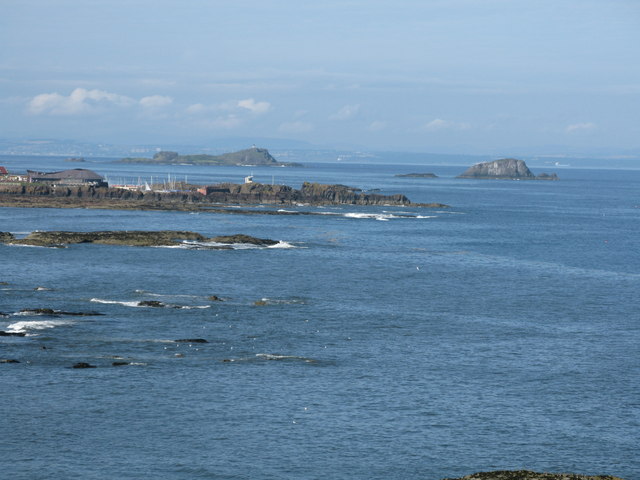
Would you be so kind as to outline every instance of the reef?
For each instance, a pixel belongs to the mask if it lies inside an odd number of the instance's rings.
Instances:
[[[225,245],[243,243],[247,243],[258,246],[269,246],[279,243],[274,240],[257,238],[241,234],[208,238],[196,232],[162,230],[164,231],[106,231],[84,232],[54,231],[35,231],[20,239],[7,232],[0,232],[0,243],[15,245],[22,245],[52,247],[63,247],[69,244],[77,244],[90,243],[112,245],[141,246],[166,246],[179,245],[186,241],[193,241],[205,243],[212,243],[226,244],[221,246],[213,245],[208,248],[215,249],[225,249]]]
[[[534,175],[523,160],[511,158],[506,158],[488,162],[479,163],[470,167],[456,178],[485,179],[502,179],[525,180],[558,180],[558,176],[555,173],[551,174],[543,173],[539,175]]]

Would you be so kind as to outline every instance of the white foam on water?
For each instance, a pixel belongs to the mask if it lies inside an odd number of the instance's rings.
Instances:
[[[401,218],[391,214],[383,214],[363,213],[349,212],[344,214],[344,217],[348,218],[367,219],[374,219],[380,221],[387,221],[393,218]]]
[[[117,304],[130,307],[138,307],[140,306],[138,301],[130,301],[128,302],[124,301],[108,300],[96,298],[92,298],[90,301],[95,303],[108,304]]]
[[[268,246],[267,248],[275,249],[279,249],[283,248],[287,249],[292,248],[302,248],[304,247],[299,247],[287,242],[283,241],[278,241],[278,243],[273,245]]]
[[[58,327],[58,326],[71,325],[75,323],[67,320],[39,320],[37,321],[22,321],[16,322],[7,326],[7,330],[11,332],[20,333],[24,333],[29,334],[30,331],[39,330],[43,330]]]

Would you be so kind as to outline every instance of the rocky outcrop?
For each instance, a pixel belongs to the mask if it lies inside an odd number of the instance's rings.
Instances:
[[[114,245],[145,246],[165,246],[174,245],[184,240],[206,241],[206,237],[194,232],[182,231],[100,231],[94,232],[42,231],[34,231],[22,239],[14,239],[8,243],[24,245],[43,246],[53,246],[84,243],[92,243]]]
[[[600,476],[593,476],[568,473],[541,473],[523,470],[517,471],[504,471],[482,472],[477,473],[454,479],[443,479],[446,480],[624,480],[620,478],[606,475]]]
[[[15,239],[14,235],[8,232],[0,232],[0,243],[8,243],[14,240]]]
[[[487,179],[503,179],[526,180],[558,180],[557,174],[548,174],[544,173],[538,176],[534,175],[529,169],[524,161],[519,159],[507,158],[488,162],[479,163],[469,168],[456,178]]]
[[[52,231],[36,231],[29,234],[24,238],[18,239],[12,236],[7,238],[7,244],[53,247],[64,246],[70,244],[91,243],[111,245],[142,246],[167,246],[178,245],[185,241],[192,241],[205,243],[212,242],[226,244],[244,243],[259,246],[269,246],[277,244],[277,241],[240,234],[208,238],[196,232],[184,231],[108,231],[86,232]],[[144,306],[161,306],[152,304],[154,301],[147,301]],[[45,309],[39,309],[41,314],[45,314]],[[51,310],[51,313],[61,313]],[[225,248],[212,246],[211,248]],[[60,312],[64,314],[70,314],[67,312]]]
[[[271,246],[276,244],[279,242],[269,239],[258,238],[246,235],[240,234],[235,235],[223,236],[212,237],[209,241],[226,244],[249,244],[259,246]]]

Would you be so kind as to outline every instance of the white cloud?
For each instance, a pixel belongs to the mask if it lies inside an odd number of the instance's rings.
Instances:
[[[356,104],[354,105],[346,105],[342,107],[339,111],[331,115],[330,115],[329,119],[343,121],[348,120],[354,117],[359,113],[360,105]]]
[[[299,133],[308,132],[313,130],[313,124],[307,122],[299,121],[292,122],[286,122],[281,124],[278,129],[279,131],[287,133]]]
[[[268,102],[263,101],[257,102],[252,98],[241,100],[237,102],[238,107],[246,109],[250,111],[254,114],[259,115],[263,114],[269,111],[271,104]]]
[[[188,106],[186,109],[186,113],[191,114],[200,114],[206,112],[210,108],[200,103],[196,103],[198,104],[193,104]]]
[[[57,93],[47,93],[38,95],[32,98],[28,104],[28,112],[35,115],[49,114],[47,115],[78,115],[96,113],[108,107],[128,107],[136,102],[129,97],[113,93],[95,89],[89,90],[82,88],[75,88],[68,97]]]
[[[595,124],[591,122],[587,122],[585,123],[580,123],[568,125],[565,129],[567,133],[572,133],[590,131],[596,129],[596,124]]]
[[[155,95],[147,96],[140,99],[139,104],[144,108],[159,108],[164,107],[170,105],[173,101],[172,97],[167,96]]]
[[[380,121],[374,121],[368,126],[368,130],[373,131],[375,132],[384,130],[387,126],[386,122]]]
[[[424,125],[422,129],[429,131],[454,130],[467,130],[471,128],[470,124],[462,122],[456,122],[440,119],[439,118],[431,121]]]

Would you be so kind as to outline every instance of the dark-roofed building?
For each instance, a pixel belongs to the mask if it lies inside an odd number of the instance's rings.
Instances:
[[[47,173],[28,170],[27,173],[29,178],[29,182],[43,182],[58,185],[73,186],[82,185],[105,186],[109,186],[102,176],[90,170],[84,169],[72,169],[57,172]]]

